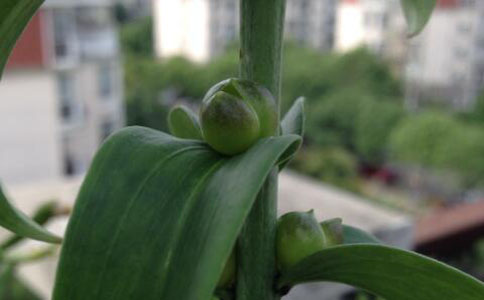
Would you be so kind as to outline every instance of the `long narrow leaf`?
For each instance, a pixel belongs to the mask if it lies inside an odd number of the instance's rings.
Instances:
[[[49,232],[36,223],[27,216],[13,206],[11,204],[7,199],[0,186],[0,226],[5,228],[20,236],[27,237],[33,239],[50,243],[60,243],[62,239]]]
[[[303,260],[282,276],[279,286],[291,286],[299,283],[315,281],[328,281],[344,283],[367,290],[386,299],[397,300],[484,300],[484,284],[460,271],[437,261],[415,253],[385,246],[369,245],[348,245],[329,248],[319,252]]]
[[[1,0],[0,3],[0,79],[1,77],[8,58],[17,40],[24,29],[28,22],[43,2],[43,0]]]
[[[281,130],[283,135],[291,134],[295,134],[303,137],[304,131],[304,126],[305,120],[304,107],[305,97],[299,97],[292,106],[286,114],[281,122]]]
[[[286,114],[281,122],[281,131],[282,135],[294,134],[302,137],[304,134],[305,115],[304,111],[304,107],[305,97],[299,97],[292,106]],[[292,158],[292,155],[280,164],[279,171],[281,171],[289,163]]]
[[[434,8],[436,4],[436,0],[401,0],[401,4],[408,26],[408,36],[412,37],[420,33],[423,29],[429,20]]]
[[[81,189],[69,224],[58,268],[53,300],[87,300],[161,299],[210,299],[223,268],[251,206],[266,177],[275,164],[297,148],[301,138],[294,136],[285,136],[261,140],[245,153],[231,158],[221,156],[199,141],[178,139],[166,134],[145,128],[136,127],[122,130],[107,141],[97,155]]]

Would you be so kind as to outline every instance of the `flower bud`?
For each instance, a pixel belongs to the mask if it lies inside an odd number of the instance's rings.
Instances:
[[[231,286],[234,283],[236,275],[236,263],[235,250],[233,250],[226,263],[223,271],[217,285],[218,288],[227,288]]]
[[[276,256],[278,265],[281,271],[285,271],[286,270],[308,256],[324,249],[326,244],[325,237],[320,225],[315,218],[313,210],[306,212],[291,212],[284,215],[279,218],[277,226],[276,241]]]
[[[245,151],[255,143],[258,139],[276,134],[278,126],[278,121],[277,106],[273,97],[267,89],[250,81],[232,78],[222,81],[211,88],[204,97],[200,113],[200,118],[202,133],[205,140],[212,148],[221,153],[227,155],[234,155]]]
[[[320,223],[321,228],[325,237],[326,244],[324,245],[327,247],[337,246],[338,245],[343,244],[343,234],[342,219],[340,218],[336,218],[332,219],[326,220]]]

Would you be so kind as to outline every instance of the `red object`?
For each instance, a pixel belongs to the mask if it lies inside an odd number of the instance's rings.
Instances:
[[[437,7],[440,8],[455,8],[459,6],[459,0],[438,0],[437,3]]]
[[[46,53],[46,42],[44,28],[45,14],[40,10],[31,20],[17,42],[7,64],[7,69],[27,68],[36,67],[42,67],[46,65],[47,56]]]
[[[340,0],[344,3],[347,4],[358,4],[359,2],[359,0]]]
[[[484,201],[479,201],[481,202],[462,204],[454,207],[437,210],[429,215],[423,217],[416,223],[415,241],[417,245],[425,244],[445,239],[451,236],[462,234],[462,233],[484,225]]]

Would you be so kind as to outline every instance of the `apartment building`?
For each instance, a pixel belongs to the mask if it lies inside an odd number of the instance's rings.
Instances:
[[[154,0],[153,10],[155,29],[155,49],[158,57],[167,57],[177,55],[182,55],[199,62],[203,62],[222,53],[228,45],[237,41],[239,32],[239,0]],[[286,14],[286,38],[297,42],[300,44],[327,51],[333,47],[334,33],[334,12],[336,8],[337,0],[288,0]]]
[[[342,52],[348,51],[358,47],[364,46],[368,48],[378,55],[383,57],[389,61],[399,70],[403,69],[405,63],[407,47],[406,34],[406,25],[400,5],[399,0],[341,0],[336,10],[335,41],[335,50]]]
[[[32,182],[55,180],[84,173],[100,143],[111,133],[125,124],[122,101],[122,73],[119,57],[118,37],[112,14],[112,1],[106,0],[47,0],[31,21],[18,42],[10,58],[0,86],[0,179],[5,185],[26,184]]]
[[[437,6],[429,23],[420,36],[411,41],[410,46],[406,73],[407,81],[407,104],[410,109],[416,109],[424,103],[430,101],[449,105],[458,110],[465,110],[472,109],[475,98],[480,92],[484,83],[484,2],[473,0],[438,0]]]

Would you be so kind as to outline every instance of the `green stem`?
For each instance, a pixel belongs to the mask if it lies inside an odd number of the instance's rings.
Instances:
[[[238,266],[236,300],[252,300],[256,299],[271,300],[280,299],[274,291],[274,281],[276,273],[275,250],[275,232],[277,217],[277,169],[275,169],[268,178],[258,196],[239,238],[238,249]],[[241,47],[240,51],[241,67],[241,78],[252,80],[265,86],[272,92],[279,104],[280,94],[280,87],[283,31],[285,10],[285,0],[241,0],[241,13],[240,17],[241,23]]]

